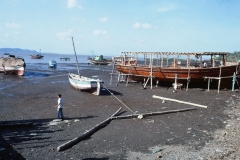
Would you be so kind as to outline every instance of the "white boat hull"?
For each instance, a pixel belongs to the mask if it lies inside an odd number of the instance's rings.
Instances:
[[[26,69],[22,66],[8,67],[4,67],[0,66],[0,72],[2,72],[6,74],[15,74],[21,76],[25,75],[24,74],[24,70]]]
[[[90,78],[82,76],[79,77],[79,75],[71,73],[69,73],[69,81],[72,86],[77,89],[83,91],[87,91],[93,93],[95,95],[99,95],[101,90],[101,83],[104,83],[101,80],[97,79]]]

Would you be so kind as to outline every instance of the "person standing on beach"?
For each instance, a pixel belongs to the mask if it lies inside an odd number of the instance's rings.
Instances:
[[[64,119],[63,113],[62,109],[63,111],[62,97],[61,99],[62,95],[60,94],[58,94],[58,99],[57,104],[58,102],[57,109],[57,117],[62,120]]]

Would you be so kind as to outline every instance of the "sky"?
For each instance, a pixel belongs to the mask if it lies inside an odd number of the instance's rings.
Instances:
[[[77,54],[102,55],[119,55],[123,52],[229,52],[240,51],[240,0],[0,0],[0,48],[19,48],[39,51],[47,53],[74,54],[72,39],[73,38]]]

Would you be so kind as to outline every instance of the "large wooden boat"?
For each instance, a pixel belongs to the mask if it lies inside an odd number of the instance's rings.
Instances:
[[[0,57],[0,72],[4,73],[5,74],[13,74],[17,75],[22,76],[24,75],[24,71],[25,71],[26,64],[23,58],[15,58],[15,56],[10,56],[8,57]]]
[[[101,91],[101,87],[102,87],[101,83],[103,83],[103,81],[98,79],[96,79],[85,77],[81,75],[80,74],[79,70],[78,61],[75,49],[73,38],[72,37],[72,41],[75,54],[77,67],[78,73],[78,74],[69,73],[68,77],[69,79],[70,84],[75,88],[82,91],[85,91],[93,93],[95,95],[99,95]]]
[[[212,52],[190,53],[185,53],[163,52],[123,52],[124,56],[122,57],[122,61],[115,63],[115,68],[120,74],[125,75],[129,78],[136,81],[141,81],[147,83],[150,79],[151,84],[154,82],[161,84],[166,83],[180,83],[189,84],[189,86],[203,87],[207,87],[210,80],[211,83],[211,87],[215,87],[220,86],[221,88],[225,88],[231,86],[233,79],[234,74],[239,74],[239,63],[232,64],[226,63],[226,56],[227,52]],[[143,55],[144,59],[142,64],[138,64],[138,60],[134,63],[129,63],[125,57],[129,57],[130,54],[135,58],[139,57],[139,55]],[[186,56],[186,64],[182,65],[178,62],[176,58],[178,56]],[[203,56],[210,56],[211,58],[210,62],[208,66],[204,66]],[[200,59],[198,64],[197,62],[191,63],[190,56],[194,56]],[[222,56],[222,62],[217,65],[215,58],[217,56]],[[168,65],[168,59],[171,55],[173,60],[170,65]],[[147,61],[149,62],[147,65]],[[149,56],[149,58],[146,57]],[[163,57],[166,56],[166,58]]]

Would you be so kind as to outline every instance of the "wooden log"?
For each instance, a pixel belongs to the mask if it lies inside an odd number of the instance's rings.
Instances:
[[[204,108],[207,108],[207,106],[193,103],[182,101],[174,99],[167,98],[154,95],[153,94],[153,98],[158,98],[159,99],[171,101],[175,102],[180,103],[191,105]]]
[[[111,117],[112,120],[119,119],[135,118],[139,117],[137,116],[141,116],[145,117],[148,116],[159,115],[171,113],[180,112],[192,110],[197,109],[195,108],[187,108],[183,109],[171,110],[166,111],[158,112],[145,113],[141,114],[136,114],[121,116],[117,116]]]
[[[119,108],[112,116],[103,121],[102,122],[91,129],[87,131],[82,135],[80,135],[80,136],[73,139],[57,147],[57,151],[63,151],[72,147],[83,140],[92,135],[98,130],[107,124],[112,120],[111,118],[117,115],[118,115],[122,108]]]

